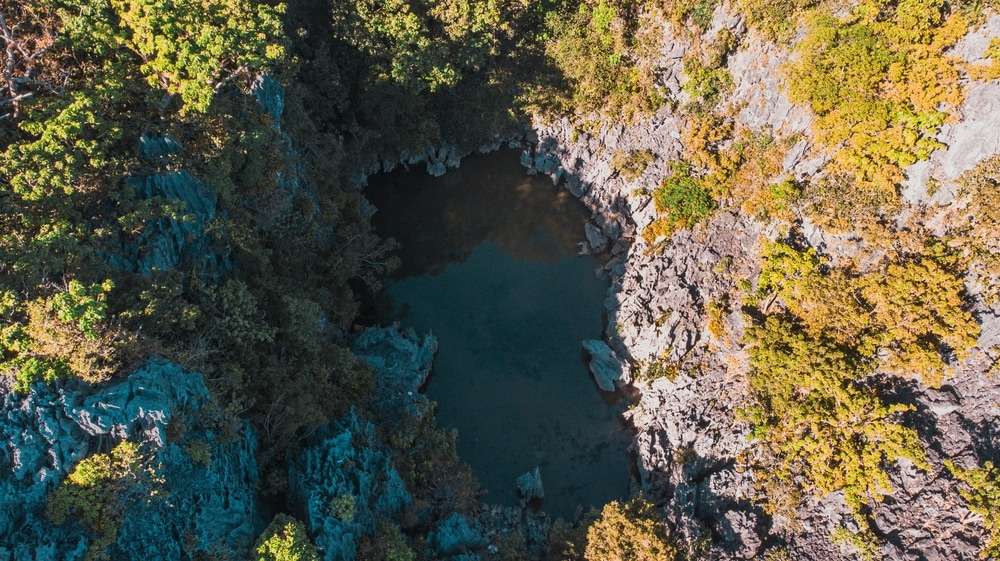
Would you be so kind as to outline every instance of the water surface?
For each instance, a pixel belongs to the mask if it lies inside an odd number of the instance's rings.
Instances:
[[[514,151],[466,159],[460,169],[438,179],[416,171],[374,178],[366,194],[379,209],[374,219],[377,231],[400,241],[402,267],[386,289],[394,318],[420,332],[434,332],[440,344],[427,394],[438,403],[438,422],[459,430],[458,454],[471,466],[488,493],[486,501],[516,505],[515,477],[540,465],[546,493],[544,510],[569,518],[578,507],[598,506],[627,494],[628,476],[627,436],[612,396],[602,395],[590,377],[579,345],[583,339],[600,338],[607,282],[593,274],[599,264],[593,257],[576,255],[588,213],[581,203],[546,179],[526,176]]]

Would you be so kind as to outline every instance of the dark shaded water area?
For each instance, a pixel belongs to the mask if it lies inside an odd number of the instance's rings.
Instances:
[[[598,506],[627,494],[629,459],[626,449],[630,438],[619,416],[622,405],[615,396],[601,393],[590,377],[581,348],[581,340],[601,337],[603,302],[609,284],[595,275],[596,258],[576,254],[588,213],[581,203],[545,179],[526,175],[514,151],[465,159],[460,169],[437,179],[420,172],[400,172],[372,179],[366,195],[379,209],[373,220],[378,233],[400,241],[401,268],[386,287],[380,320],[397,320],[421,333],[431,332],[439,338],[439,349],[426,393],[438,403],[438,422],[459,432],[459,455],[470,464],[486,491],[487,502],[516,505],[515,477],[540,465],[546,496],[542,507],[551,514],[570,518],[578,507]]]

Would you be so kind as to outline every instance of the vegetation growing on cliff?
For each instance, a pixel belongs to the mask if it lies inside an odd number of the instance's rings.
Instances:
[[[834,149],[834,170],[850,175],[851,181],[841,184],[845,191],[830,190],[827,195],[866,201],[866,207],[881,212],[889,212],[900,204],[897,187],[902,178],[902,168],[927,157],[941,145],[935,138],[938,131],[961,102],[963,96],[957,62],[945,53],[967,30],[967,20],[942,0],[921,1],[903,0],[890,4],[874,0],[864,0],[852,9],[847,17],[840,18],[823,11],[809,18],[807,35],[795,47],[796,60],[787,67],[789,92],[793,101],[808,104],[816,116],[813,128],[817,142]]]
[[[978,337],[979,325],[966,309],[963,280],[940,255],[911,255],[862,274],[833,265],[811,248],[802,250],[784,242],[769,242],[763,247],[763,265],[758,281],[759,322],[747,330],[744,341],[750,345],[750,383],[755,404],[746,411],[755,438],[763,444],[763,458],[755,459],[760,483],[768,491],[771,508],[779,510],[795,507],[801,495],[842,492],[860,530],[854,534],[841,529],[836,534],[862,551],[871,551],[875,539],[863,511],[892,492],[887,469],[901,458],[926,468],[922,445],[904,417],[913,407],[884,400],[872,374],[878,369],[906,376],[917,374],[926,385],[937,387],[950,375],[952,357],[964,357]]]
[[[157,495],[158,478],[149,456],[132,442],[123,441],[109,452],[94,454],[81,461],[54,492],[50,495],[46,514],[56,524],[63,524],[71,520],[77,520],[96,535],[96,539],[88,546],[87,561],[108,559],[105,549],[114,541],[123,518],[125,509],[130,499],[146,500]]]
[[[1000,556],[1000,469],[994,467],[993,463],[988,461],[978,468],[970,469],[963,469],[948,461],[944,463],[948,470],[961,484],[960,493],[971,511],[981,517],[983,525],[989,533],[990,537],[989,542],[985,544],[981,551],[981,557],[985,559],[992,559]]]
[[[770,457],[760,475],[764,481],[775,480],[786,486],[801,486],[801,492],[822,495],[842,490],[848,505],[863,524],[861,508],[882,499],[893,490],[886,469],[888,465],[904,458],[924,466],[923,453],[915,431],[902,425],[900,416],[913,408],[907,405],[883,403],[876,389],[866,385],[871,366],[853,350],[823,336],[813,337],[806,334],[790,319],[773,314],[749,331],[751,370],[750,381],[756,404],[746,412],[754,428],[753,437],[763,442]]]
[[[947,361],[953,355],[960,360],[975,345],[980,328],[965,304],[964,281],[954,270],[932,256],[910,256],[901,262],[890,262],[882,268],[863,274],[856,274],[844,269],[831,267],[812,249],[801,251],[788,244],[776,242],[767,245],[763,251],[764,265],[757,285],[762,294],[780,298],[787,310],[801,321],[803,329],[814,336],[824,335],[841,344],[852,346],[857,354],[867,360],[876,360],[883,369],[908,375],[915,374],[927,385],[938,386],[947,378],[951,369]]]
[[[551,39],[546,46],[546,52],[566,83],[566,87],[545,87],[537,103],[540,110],[551,111],[549,104],[556,104],[556,110],[569,112],[585,120],[594,114],[614,120],[629,121],[640,115],[655,111],[666,99],[654,79],[652,63],[661,38],[653,26],[644,25],[649,15],[643,2],[633,1],[585,0],[577,6],[569,2],[564,10],[549,13],[546,20],[547,34]]]
[[[679,162],[674,165],[671,175],[653,193],[653,198],[658,217],[647,229],[644,234],[650,242],[660,237],[667,237],[678,230],[692,227],[706,219],[717,205],[701,181],[692,176],[690,167]]]
[[[611,164],[614,170],[628,181],[633,181],[639,178],[645,171],[649,165],[655,161],[655,155],[649,150],[637,150],[628,152],[622,151],[617,151],[613,154]]]
[[[962,213],[964,219],[956,222],[961,225],[951,233],[954,241],[951,245],[959,247],[969,263],[971,271],[980,288],[984,301],[993,304],[1000,302],[1000,242],[996,233],[1000,230],[1000,155],[983,160],[977,167],[963,175],[959,180],[960,194],[968,203]]]

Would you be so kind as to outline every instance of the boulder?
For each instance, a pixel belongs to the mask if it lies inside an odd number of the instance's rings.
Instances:
[[[606,392],[615,392],[619,386],[628,382],[623,364],[612,349],[603,340],[586,340],[581,344],[590,357],[589,367],[595,381],[600,389]]]
[[[609,241],[607,237],[599,227],[589,222],[585,223],[585,234],[587,241],[592,253],[599,253],[606,249]]]
[[[516,479],[516,486],[522,507],[534,500],[540,500],[544,498],[544,489],[540,472],[540,468],[536,466],[534,469],[523,474]]]

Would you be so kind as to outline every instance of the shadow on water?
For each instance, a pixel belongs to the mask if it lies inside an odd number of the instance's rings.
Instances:
[[[569,518],[578,506],[598,506],[628,493],[628,434],[620,419],[620,405],[595,388],[581,353],[581,340],[601,337],[603,303],[608,284],[593,273],[599,264],[593,257],[576,255],[588,212],[580,202],[545,179],[525,175],[515,152],[466,159],[461,168],[441,178],[406,172],[373,178],[366,195],[379,209],[373,220],[380,234],[400,240],[402,267],[386,289],[385,318],[439,337],[440,347],[426,393],[439,404],[438,421],[459,431],[459,453],[473,468],[488,493],[487,501],[515,505],[514,478],[540,465],[546,493],[545,511]]]

